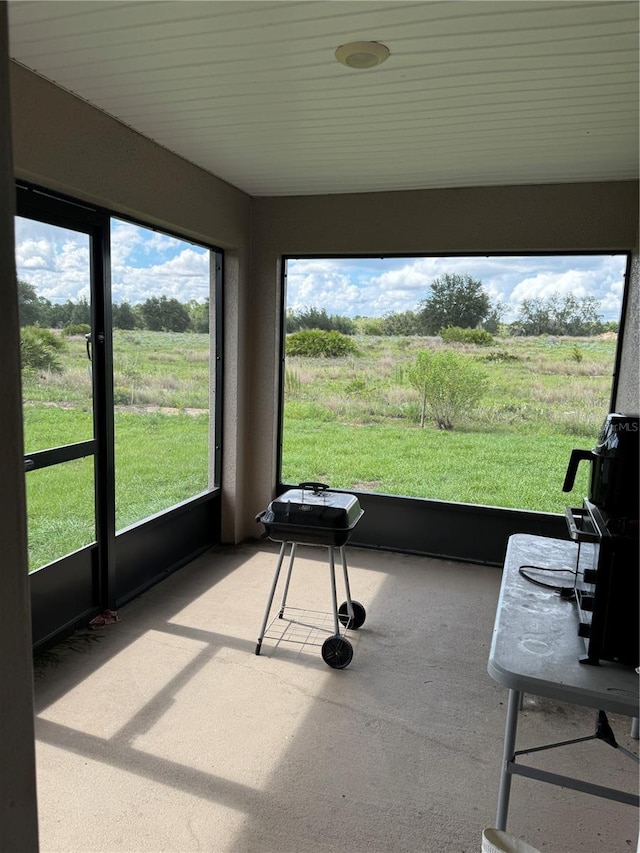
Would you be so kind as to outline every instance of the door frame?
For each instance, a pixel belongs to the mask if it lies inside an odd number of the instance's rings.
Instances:
[[[215,350],[212,354],[211,380],[215,383],[214,408],[210,413],[216,443],[209,446],[214,469],[213,485],[208,490],[116,534],[112,314],[111,304],[110,247],[111,218],[126,219],[119,214],[22,182],[17,183],[16,215],[88,234],[91,239],[91,330],[94,434],[93,440],[28,455],[29,469],[94,454],[96,542],[30,573],[33,644],[35,650],[48,647],[79,628],[86,627],[92,618],[107,610],[115,610],[219,542],[221,538],[220,462],[221,452],[223,349],[222,326],[223,252],[206,245],[211,254],[211,301],[215,301],[214,322]],[[173,236],[186,240],[191,239],[175,232]],[[141,226],[152,229],[147,223],[135,221]]]
[[[110,230],[108,213],[94,207],[60,197],[42,189],[18,183],[15,215],[85,234],[90,238],[91,373],[92,381],[93,439],[32,454],[25,457],[25,472],[92,454],[94,466],[95,542],[30,573],[34,641],[38,643],[115,605],[113,590],[115,567],[115,499],[113,445],[113,403],[110,268]]]

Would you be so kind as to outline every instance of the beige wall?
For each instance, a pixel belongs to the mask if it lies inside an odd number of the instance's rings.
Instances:
[[[0,599],[2,606],[0,631],[0,850],[28,853],[38,850],[33,713],[30,604],[29,599],[23,457],[22,416],[19,353],[19,335],[13,221],[15,191],[11,153],[8,66],[6,49],[7,37],[6,6],[3,2],[0,6],[0,305],[0,412]]]
[[[250,316],[250,336],[255,352],[249,390],[250,427],[247,465],[255,486],[244,509],[244,528],[250,536],[253,516],[270,498],[275,476],[275,450],[277,415],[275,403],[279,362],[278,319],[280,307],[279,265],[282,254],[379,254],[509,252],[603,250],[630,250],[635,246],[638,223],[638,186],[636,182],[615,182],[611,183],[482,188],[289,198],[259,198],[254,200],[251,299],[255,309]]]
[[[308,253],[327,253],[496,252],[608,249],[631,249],[635,244],[638,219],[638,186],[635,181],[610,183],[478,188],[285,198],[255,199],[253,237],[272,251]]]

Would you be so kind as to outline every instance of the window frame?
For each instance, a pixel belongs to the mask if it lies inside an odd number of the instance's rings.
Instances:
[[[376,492],[354,492],[366,514],[349,541],[358,546],[423,555],[501,566],[508,537],[516,532],[563,539],[568,538],[564,514],[434,499],[392,495]],[[281,255],[279,337],[280,341],[277,416],[276,493],[280,494],[295,485],[282,480],[285,384],[286,299],[287,267],[289,261],[298,260],[406,258],[569,257],[621,255],[626,258],[618,337],[609,398],[609,410],[614,411],[618,390],[621,358],[628,311],[632,256],[630,249],[605,250],[517,251],[389,253],[289,253]]]

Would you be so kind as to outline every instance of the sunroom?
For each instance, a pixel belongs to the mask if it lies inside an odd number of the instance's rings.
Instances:
[[[384,718],[395,736],[376,758],[399,748],[410,768],[420,741],[400,737],[403,715],[386,694],[363,690],[376,671],[371,656],[356,688],[344,684],[369,653],[411,707],[407,719],[418,718],[421,699],[413,682],[430,635],[437,659],[449,645],[462,682],[437,699],[455,728],[486,715],[495,729],[479,764],[495,753],[496,774],[479,800],[480,828],[492,824],[502,745],[502,695],[485,670],[507,542],[515,534],[568,540],[560,477],[554,509],[500,502],[488,481],[485,499],[452,499],[427,477],[423,493],[379,487],[373,475],[328,484],[356,495],[364,513],[347,547],[353,576],[369,593],[367,629],[358,635],[354,662],[334,686],[313,656],[311,691],[302,703],[308,658],[277,650],[268,655],[270,685],[254,659],[245,685],[211,666],[215,648],[233,657],[234,677],[256,631],[278,552],[254,519],[273,498],[305,478],[291,461],[292,421],[286,419],[285,333],[296,264],[386,258],[397,264],[419,259],[616,258],[619,334],[612,344],[605,410],[638,415],[638,12],[636,3],[495,3],[9,2],[5,7],[3,172],[7,202],[2,234],[3,282],[14,282],[17,241],[31,253],[18,259],[18,278],[43,283],[44,246],[60,242],[54,264],[71,282],[74,238],[83,246],[83,280],[90,330],[75,342],[91,392],[82,429],[59,424],[53,440],[30,443],[32,409],[24,412],[15,288],[3,285],[2,355],[13,368],[3,377],[2,587],[8,618],[3,627],[3,668],[16,700],[7,710],[3,748],[23,785],[14,849],[35,849],[31,659],[98,619],[105,656],[83,689],[109,692],[118,681],[117,660],[152,654],[159,636],[182,637],[174,669],[150,665],[153,687],[142,688],[140,708],[112,709],[104,724],[143,737],[134,722],[143,707],[157,723],[170,703],[168,683],[201,688],[204,671],[252,704],[272,701],[280,653],[294,698],[282,703],[265,729],[272,741],[271,798],[221,772],[220,802],[233,813],[215,850],[335,849],[341,829],[311,843],[305,824],[305,786],[315,793],[313,733],[322,723],[323,690],[340,706],[343,690],[360,690],[372,733]],[[132,349],[119,351],[114,314],[130,297],[119,266],[124,239],[176,245],[195,263],[209,311],[205,349],[187,358],[206,367],[205,399],[192,404],[208,418],[196,435],[191,402],[173,404],[175,444],[165,445],[148,420],[141,445],[127,446],[123,437],[141,368]],[[86,739],[75,754],[126,774],[176,776],[166,789],[197,800],[209,779],[194,758],[156,740],[147,757],[122,749],[113,764],[81,719],[82,677],[64,651],[59,686],[49,668],[38,718],[45,750],[74,752],[74,730]],[[374,815],[384,774],[373,773],[371,797],[359,782],[356,797],[376,830],[338,820],[353,849],[413,850],[425,817],[400,805],[412,784],[389,762],[390,826]],[[50,494],[65,494],[63,527],[76,528],[64,467],[85,466],[77,504],[86,512],[91,535],[29,565],[25,540],[34,545],[37,481],[50,476]],[[87,844],[87,849],[187,849],[186,835],[171,836],[169,817],[162,832]],[[474,711],[460,686],[473,683],[454,640],[458,619],[483,638],[471,653],[481,696]],[[442,843],[433,827],[423,849],[467,849],[471,821],[457,838],[442,797],[434,812]],[[553,824],[582,800],[570,793],[535,839],[531,814],[521,824],[531,843],[553,847]],[[595,801],[607,830],[630,838],[628,807]],[[154,481],[137,478],[141,455],[166,462],[181,446],[191,451]],[[370,67],[350,67],[335,59],[338,47],[363,42],[374,52]],[[185,491],[126,513],[124,493],[155,498],[181,473]],[[324,554],[303,551],[311,596],[324,592]],[[550,439],[531,438],[535,473],[522,461],[523,478],[545,478]],[[277,834],[285,798],[300,791],[290,829],[302,838]],[[161,300],[183,292],[158,289],[163,272],[156,266],[144,296]],[[310,822],[316,834],[335,804],[332,786]],[[584,830],[576,849],[605,849],[596,838],[597,820]],[[48,820],[42,846],[79,844],[75,835],[55,835]],[[243,727],[230,719],[229,768]],[[69,296],[42,284],[36,294],[56,304]],[[190,619],[180,624],[166,610],[181,600]],[[467,797],[457,768],[449,796]],[[286,759],[283,744],[298,732],[301,739]],[[543,727],[563,712],[545,706]],[[408,656],[396,660],[383,634]],[[366,778],[373,767],[365,760],[356,775]],[[153,809],[141,808],[141,826],[151,820]],[[592,447],[592,441],[576,435],[575,447]],[[177,727],[205,724],[187,716]],[[300,291],[309,306],[320,295]],[[203,602],[215,609],[207,626]],[[95,793],[106,796],[108,773]],[[362,751],[377,742],[362,735]],[[66,684],[68,706],[56,691]],[[334,742],[343,749],[353,731]]]

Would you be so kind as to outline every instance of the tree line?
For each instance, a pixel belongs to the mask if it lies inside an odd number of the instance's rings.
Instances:
[[[388,313],[379,318],[363,317],[352,318],[327,313],[325,309],[311,307],[296,311],[288,310],[285,319],[286,333],[315,329],[340,332],[345,335],[363,334],[384,336],[437,335],[447,328],[478,329],[494,334],[500,332],[513,335],[591,336],[606,331],[617,331],[618,323],[604,323],[598,311],[598,301],[593,297],[576,298],[573,294],[554,294],[546,299],[539,298],[525,299],[520,303],[515,321],[508,324],[500,322],[506,308],[501,302],[492,302],[481,281],[465,274],[444,274],[431,283],[428,296],[418,303],[415,310]],[[192,300],[183,304],[178,299],[161,296],[148,298],[143,302],[133,305],[126,301],[112,304],[112,321],[114,329],[182,332],[209,332],[209,301],[202,303]],[[86,299],[56,303],[38,295],[35,286],[19,278],[18,287],[21,326],[39,326],[43,328],[64,329],[91,325],[90,306]]]
[[[128,330],[141,329],[155,331],[184,332],[189,331],[203,333],[209,332],[209,301],[202,303],[192,300],[183,304],[178,299],[162,296],[150,298],[133,306],[127,301],[112,304],[112,324],[114,328]],[[91,326],[91,309],[88,300],[82,298],[77,301],[68,300],[63,303],[53,303],[48,299],[38,295],[35,287],[25,280],[18,279],[18,294],[20,321],[21,327],[36,326],[52,329],[67,329],[75,327]]]
[[[295,311],[289,310],[286,316],[286,333],[298,332],[304,329],[319,329],[325,331],[337,331],[347,335],[361,334],[383,336],[439,335],[446,328],[479,329],[491,334],[500,332],[512,335],[535,336],[544,334],[562,336],[590,336],[607,331],[617,331],[618,323],[603,322],[598,310],[598,300],[593,297],[576,298],[573,294],[561,295],[557,293],[546,299],[539,298],[525,299],[520,303],[516,318],[512,323],[506,324],[500,322],[506,308],[500,301],[492,302],[481,281],[463,274],[446,274],[437,278],[431,283],[429,295],[418,304],[415,310],[388,313],[379,318],[361,317],[352,318],[336,315],[328,315],[325,310],[313,307]]]

